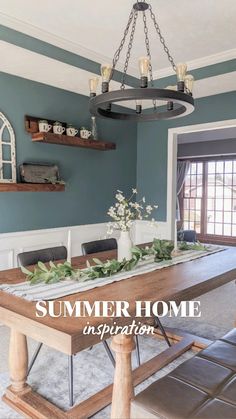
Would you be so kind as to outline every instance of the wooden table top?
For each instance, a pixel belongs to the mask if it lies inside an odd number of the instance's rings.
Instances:
[[[166,301],[173,300],[177,302],[193,299],[236,278],[236,247],[231,247],[221,252],[163,269],[148,273],[83,292],[60,298],[56,302],[68,300],[72,303],[78,300],[87,301],[91,304],[95,301],[112,301],[121,300],[128,301],[130,305],[129,313],[134,314],[136,300],[157,302],[157,300]],[[114,320],[119,324],[127,324],[131,320],[126,318],[101,318],[90,317],[82,318],[68,317],[53,318],[49,316],[42,318],[36,318],[35,302],[30,302],[1,291],[0,296],[0,322],[10,327],[15,327],[21,332],[68,354],[75,353],[100,341],[99,337],[91,335],[83,335],[82,331],[87,322],[95,326],[103,323],[112,324]],[[0,271],[0,283],[16,283],[24,281],[25,277],[19,268]],[[72,258],[72,266],[77,267],[84,267],[86,260],[95,256],[102,260],[110,259],[116,257],[116,251],[110,251],[87,256],[83,256]]]

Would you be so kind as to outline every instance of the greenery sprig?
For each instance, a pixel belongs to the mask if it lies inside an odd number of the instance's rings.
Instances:
[[[183,251],[188,250],[196,250],[201,251],[208,250],[208,247],[202,244],[198,241],[195,243],[188,243],[185,241],[181,241],[179,245],[178,244],[178,249]]]
[[[66,279],[64,278],[78,279],[80,275],[80,271],[73,268],[69,262],[60,263],[56,265],[51,261],[49,263],[49,269],[43,262],[38,262],[37,266],[35,267],[34,271],[31,271],[22,266],[21,269],[23,273],[27,275],[27,280],[33,285],[42,282],[47,283],[45,284],[51,283],[55,283],[61,281]]]
[[[24,267],[21,267],[22,272],[27,275],[27,279],[32,285],[42,282],[48,284],[59,282],[65,280],[66,278],[82,282],[90,280],[94,280],[98,278],[109,277],[118,273],[132,270],[140,261],[144,260],[148,257],[153,257],[154,262],[159,263],[164,260],[171,260],[174,247],[173,241],[154,239],[151,247],[141,248],[135,245],[132,249],[132,256],[131,260],[124,259],[120,263],[117,259],[108,260],[104,262],[96,258],[92,258],[93,264],[92,266],[88,260],[86,269],[74,269],[69,262],[54,264],[53,262],[49,262],[49,268],[43,263],[39,261],[33,272]],[[179,245],[180,250],[207,250],[207,248],[199,243],[190,245],[184,242]]]

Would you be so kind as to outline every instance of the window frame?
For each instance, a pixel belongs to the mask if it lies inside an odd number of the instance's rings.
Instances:
[[[236,160],[236,154],[232,154],[230,155],[212,156],[194,157],[190,157],[178,158],[178,160],[187,160],[191,163],[196,163],[203,162],[203,185],[202,198],[199,198],[202,200],[201,211],[201,233],[197,235],[198,240],[207,243],[212,243],[226,245],[236,245],[236,237],[230,236],[211,234],[206,233],[207,205],[207,178],[208,174],[207,172],[208,164],[206,163],[213,161],[215,162],[231,160]],[[184,187],[183,187],[179,197],[180,207],[181,225],[183,225],[184,219],[183,215],[184,213],[184,199],[186,198],[184,195]]]

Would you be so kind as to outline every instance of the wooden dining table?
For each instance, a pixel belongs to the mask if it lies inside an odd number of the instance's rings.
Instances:
[[[10,386],[6,389],[3,400],[14,409],[29,418],[47,419],[52,418],[71,418],[80,419],[89,417],[112,402],[112,419],[119,419],[129,418],[130,400],[133,395],[133,387],[140,383],[191,348],[198,350],[208,345],[211,341],[193,335],[167,328],[167,334],[171,340],[172,346],[132,371],[131,364],[131,353],[134,348],[133,336],[117,335],[113,337],[112,348],[116,354],[116,365],[114,383],[106,387],[86,400],[71,408],[65,412],[32,389],[27,383],[28,354],[27,343],[27,336],[69,355],[75,354],[100,342],[100,335],[84,335],[83,330],[88,318],[64,317],[53,318],[48,315],[40,318],[36,316],[36,302],[31,302],[7,293],[0,290],[0,322],[7,326],[11,329],[9,352]],[[178,303],[196,298],[205,293],[236,279],[236,248],[232,247],[220,252],[194,260],[140,275],[87,291],[59,298],[60,301],[88,301],[92,305],[94,301],[128,301],[131,318],[122,317],[112,318],[89,317],[90,325],[97,327],[100,323],[112,324],[115,320],[118,325],[130,324],[135,317],[135,301],[174,301]],[[25,277],[19,268],[0,271],[0,284],[7,283],[12,284],[25,281]],[[72,257],[72,266],[81,268],[85,266],[87,259],[91,260],[95,255]],[[116,251],[97,253],[96,257],[104,261],[116,257]],[[155,335],[157,339],[161,338],[161,334],[157,328]],[[219,307],[219,310],[224,310],[228,307]],[[110,334],[105,334],[104,339],[108,338]]]

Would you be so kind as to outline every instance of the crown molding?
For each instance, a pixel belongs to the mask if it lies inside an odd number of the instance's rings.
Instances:
[[[47,31],[43,30],[36,26],[25,22],[21,20],[0,12],[0,24],[29,36],[50,44],[62,49],[91,60],[97,63],[110,62],[112,58],[102,54],[97,53],[94,51],[84,47],[81,45]],[[188,68],[190,71],[194,69],[205,67],[234,59],[236,58],[236,49],[232,49],[218,53],[203,57],[187,62]],[[153,72],[153,76],[154,80],[164,78],[174,74],[172,67],[167,67]],[[139,78],[139,69],[131,65],[129,68],[129,75]],[[117,64],[117,70],[122,71],[125,63],[121,62]]]
[[[20,32],[24,34],[37,39],[55,46],[62,49],[83,57],[95,62],[98,63],[110,62],[112,58],[102,54],[97,53],[79,44],[59,36],[47,31],[43,30],[36,26],[25,22],[21,20],[0,12],[0,24],[9,28]],[[129,70],[128,74],[135,77],[139,77],[139,70],[135,67],[129,66]],[[125,63],[121,62],[117,64],[116,69],[123,72],[124,64]]]
[[[231,60],[236,58],[236,49],[231,49],[229,50],[220,52],[220,53],[215,54],[203,57],[193,60],[187,62],[188,70],[191,70],[209,66],[212,65]],[[174,74],[173,68],[171,67],[167,67],[162,69],[154,71],[153,74],[153,78],[156,79],[164,78],[170,76]]]

